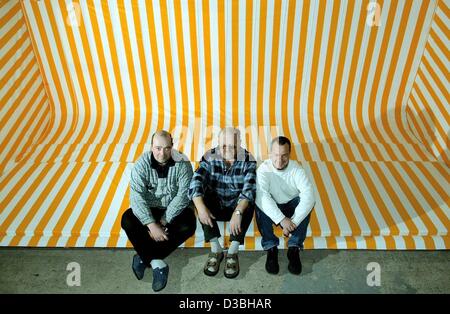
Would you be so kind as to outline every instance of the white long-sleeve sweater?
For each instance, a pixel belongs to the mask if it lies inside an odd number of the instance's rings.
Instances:
[[[257,169],[257,180],[256,204],[266,215],[270,217],[275,224],[279,224],[285,216],[277,206],[277,204],[283,204],[288,202],[299,195],[300,201],[295,210],[294,214],[291,218],[294,223],[298,226],[310,212],[315,204],[314,189],[304,170],[297,161],[290,160],[288,165],[284,170],[279,170],[273,167],[272,161],[269,159],[263,162]]]

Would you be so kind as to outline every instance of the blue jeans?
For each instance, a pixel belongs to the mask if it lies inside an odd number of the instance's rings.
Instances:
[[[274,222],[263,212],[260,208],[256,207],[256,219],[259,230],[262,236],[261,244],[264,250],[267,250],[271,248],[279,245],[279,238],[274,234],[273,227]],[[288,241],[288,247],[298,247],[303,250],[303,243],[306,237],[307,229],[310,219],[310,212],[291,235]],[[276,204],[281,211],[286,217],[291,218],[294,213],[296,208],[300,201],[300,197],[296,197],[287,203],[283,204]]]

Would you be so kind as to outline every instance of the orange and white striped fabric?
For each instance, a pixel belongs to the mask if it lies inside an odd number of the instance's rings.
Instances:
[[[175,138],[175,148],[187,155],[195,165],[207,148],[215,145],[218,129],[230,125],[238,126],[244,135],[244,146],[260,160],[267,158],[269,138],[283,134],[294,142],[293,158],[301,162],[315,184],[317,201],[311,221],[305,248],[384,249],[450,249],[449,76],[449,0],[357,0],[244,0],[136,0],[100,1],[0,0],[0,202],[0,246],[125,247],[131,246],[120,226],[121,215],[129,206],[129,174],[135,160],[150,147],[149,140],[155,129],[170,130]],[[253,222],[246,238],[245,249],[261,249],[259,232]],[[183,245],[187,247],[205,247],[201,229],[199,225],[196,234]]]

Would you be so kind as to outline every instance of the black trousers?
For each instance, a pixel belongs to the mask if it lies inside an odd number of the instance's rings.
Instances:
[[[208,242],[213,238],[217,237],[218,238],[221,236],[217,221],[230,221],[234,211],[235,207],[228,208],[220,206],[220,202],[216,195],[212,194],[204,194],[203,200],[206,206],[210,211],[217,219],[212,219],[213,227],[207,225],[201,224],[204,233],[205,241]],[[253,203],[249,203],[249,204],[245,211],[244,211],[241,223],[241,232],[237,235],[230,235],[230,241],[237,241],[241,243],[239,244],[244,244],[245,235],[253,218],[254,211],[255,207]]]
[[[150,236],[148,227],[142,224],[134,214],[131,207],[122,214],[121,225],[126,233],[128,238],[145,265],[150,266],[150,262],[154,259],[163,259],[170,255],[175,249],[195,233],[196,225],[196,220],[194,212],[191,208],[184,209],[182,213],[175,217],[171,223],[167,225],[168,231],[168,240],[159,242],[153,240]],[[151,208],[151,210],[154,218],[159,221],[165,210]]]

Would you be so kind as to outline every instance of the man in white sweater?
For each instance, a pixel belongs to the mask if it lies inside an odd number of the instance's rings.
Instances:
[[[289,237],[287,257],[289,261],[288,268],[291,273],[300,275],[302,268],[299,252],[303,247],[303,243],[305,239],[312,209],[315,203],[314,189],[305,171],[297,161],[290,160],[291,144],[288,138],[281,136],[273,139],[271,145],[271,158],[263,162],[257,170],[256,211],[256,218],[259,230],[262,236],[262,248],[267,251],[266,270],[270,273],[275,274],[279,273],[278,252],[279,238],[274,235],[273,224],[278,225],[283,229],[283,235]]]

